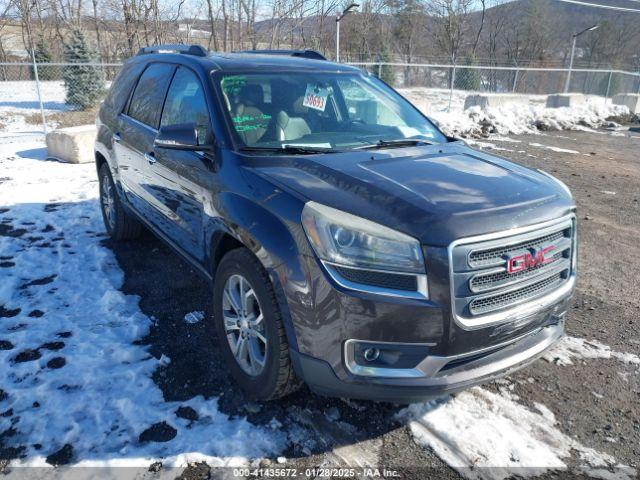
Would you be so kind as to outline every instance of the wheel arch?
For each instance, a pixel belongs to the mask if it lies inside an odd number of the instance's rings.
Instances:
[[[106,158],[105,157],[99,150],[95,150],[94,154],[95,158],[96,169],[98,173],[99,172],[103,165],[108,163]]]
[[[308,289],[307,279],[300,256],[301,252],[296,237],[279,217],[263,206],[245,197],[231,193],[226,193],[220,196],[221,202],[224,207],[224,227],[215,221],[214,230],[210,236],[208,268],[214,281],[218,264],[225,254],[234,249],[243,247],[250,251],[258,260],[267,273],[274,289],[283,318],[290,347],[298,351],[297,340],[290,312],[288,299],[293,298],[294,292]]]

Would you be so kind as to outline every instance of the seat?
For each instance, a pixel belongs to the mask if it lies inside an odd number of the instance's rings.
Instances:
[[[245,144],[250,146],[256,144],[264,135],[271,119],[271,116],[264,113],[263,91],[261,85],[245,85],[241,89],[237,97],[237,102],[233,118],[232,118],[236,131]]]
[[[282,111],[278,113],[276,120],[276,127],[278,140],[282,141],[289,140],[295,140],[311,133],[311,131],[306,121],[300,117],[290,117],[286,112]]]
[[[307,122],[304,118],[296,116],[290,116],[284,111],[280,111],[276,117],[276,125],[277,139],[281,141],[290,140],[295,140],[311,133],[311,130]],[[307,110],[307,108],[302,105],[304,99],[300,98],[294,102],[293,108],[293,112],[299,114]]]

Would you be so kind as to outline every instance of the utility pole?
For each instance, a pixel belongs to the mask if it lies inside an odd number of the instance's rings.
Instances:
[[[568,93],[569,90],[572,71],[574,59],[575,50],[577,37],[587,32],[595,30],[599,27],[599,23],[583,30],[578,33],[573,35],[572,40],[572,44],[570,60],[569,69],[567,75],[565,86],[564,93]]]
[[[39,104],[40,111],[42,124],[43,128],[43,131],[46,136],[47,132],[47,128],[42,97],[40,86],[37,63],[35,55],[35,49],[31,49],[31,54],[33,65],[33,70]]]

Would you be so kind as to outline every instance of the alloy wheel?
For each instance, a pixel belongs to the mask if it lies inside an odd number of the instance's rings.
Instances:
[[[236,274],[229,277],[225,284],[223,292],[223,318],[225,330],[231,351],[236,361],[245,373],[252,376],[259,376],[265,368],[266,363],[267,341],[262,310],[255,291],[246,278],[241,275]]]
[[[104,177],[101,183],[101,203],[105,218],[107,221],[109,228],[113,229],[115,227],[116,217],[116,212],[115,197],[112,185],[108,178]]]

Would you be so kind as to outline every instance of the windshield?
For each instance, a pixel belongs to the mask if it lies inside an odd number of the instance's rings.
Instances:
[[[441,132],[397,93],[376,79],[365,75],[311,72],[288,72],[277,74],[263,74],[259,73],[224,75],[220,77],[220,84],[233,128],[242,147],[254,150],[264,149],[275,150],[302,147],[307,150],[340,150],[408,139],[429,143],[442,143],[447,141]]]

